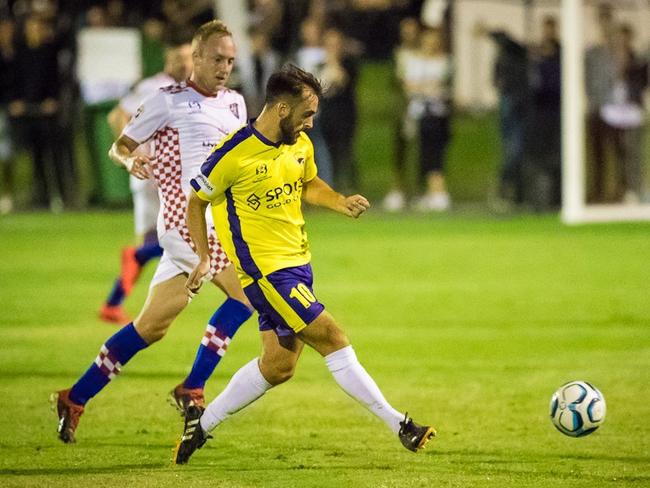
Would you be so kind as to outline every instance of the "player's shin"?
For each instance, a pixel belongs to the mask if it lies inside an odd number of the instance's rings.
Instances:
[[[265,392],[272,388],[272,385],[266,381],[259,368],[259,359],[255,358],[241,368],[235,373],[226,387],[208,406],[202,416],[200,422],[202,428],[205,432],[209,432],[231,415],[237,412],[251,403],[263,396]]]
[[[236,299],[228,298],[216,311],[210,319],[204,336],[198,349],[191,372],[185,380],[183,386],[188,389],[203,388],[206,382],[226,352],[232,338],[240,327],[252,314],[248,307]]]
[[[339,385],[347,394],[354,398],[385,422],[394,433],[398,433],[400,429],[400,421],[404,420],[404,415],[393,408],[386,400],[375,382],[359,362],[351,345],[325,356],[325,360],[328,368]]]
[[[101,348],[99,354],[92,365],[88,369],[79,379],[72,388],[69,395],[71,401],[79,405],[84,405],[110,382],[121,371],[121,367],[127,363],[136,353],[149,346],[138,333],[132,323],[126,326],[109,338]]]

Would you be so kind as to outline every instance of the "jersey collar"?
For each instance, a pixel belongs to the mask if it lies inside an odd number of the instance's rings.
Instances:
[[[263,143],[266,145],[271,146],[275,148],[279,148],[282,143],[280,141],[276,143],[272,142],[255,129],[254,124],[256,118],[250,118],[248,124],[248,125],[253,134]]]
[[[202,89],[194,82],[189,79],[188,78],[186,82],[188,87],[190,87],[196,91],[200,94],[206,97],[217,98],[219,95],[223,90],[220,90],[215,94],[210,93]]]

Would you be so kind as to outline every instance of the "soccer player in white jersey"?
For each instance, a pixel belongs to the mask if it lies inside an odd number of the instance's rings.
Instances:
[[[187,280],[187,292],[195,294],[201,286],[202,279],[209,271],[209,248],[205,233],[206,224],[205,211],[210,203],[219,233],[229,257],[233,262],[245,292],[258,313],[263,353],[238,370],[222,393],[203,410],[190,405],[186,414],[184,432],[173,457],[176,464],[186,464],[193,453],[205,443],[211,431],[232,415],[263,396],[268,390],[292,377],[305,343],[322,355],[331,374],[342,389],[382,420],[399,438],[404,447],[415,452],[422,448],[435,434],[433,427],[417,424],[405,414],[393,408],[358,360],[348,338],[314,293],[310,251],[302,210],[302,201],[330,209],[356,219],[371,206],[363,195],[344,196],[336,192],[317,176],[313,145],[304,131],[312,128],[322,93],[321,84],[313,75],[290,64],[272,75],[267,82],[265,104],[258,118],[229,137],[211,154],[191,182],[193,190],[188,203],[188,227],[201,259]],[[295,417],[306,419],[300,410]]]
[[[139,179],[130,174],[130,185],[133,201],[135,234],[139,243],[138,247],[128,246],[123,249],[121,255],[121,272],[105,301],[99,311],[99,317],[106,322],[118,324],[128,323],[130,319],[122,307],[122,303],[130,293],[143,268],[150,260],[160,257],[163,251],[159,244],[157,234],[157,221],[160,205],[157,186],[153,178]],[[155,93],[161,88],[186,80],[192,72],[192,51],[190,42],[169,43],[165,49],[165,65],[163,71],[142,80],[130,91],[108,115],[107,119],[115,137],[119,137],[127,124],[144,100]],[[153,143],[139,145],[136,151],[153,157]]]
[[[148,298],[138,317],[107,340],[92,365],[70,389],[61,390],[53,395],[59,419],[58,436],[65,443],[75,442],[75,432],[85,404],[110,382],[136,353],[162,338],[175,318],[189,302],[184,286],[187,277],[199,260],[193,249],[185,218],[185,208],[190,189],[190,178],[195,175],[211,150],[222,139],[245,123],[246,111],[243,96],[225,87],[234,64],[235,48],[231,33],[222,22],[215,20],[202,25],[192,39],[193,72],[189,80],[163,89],[145,100],[110,150],[110,156],[127,168],[132,175],[144,179],[152,177],[157,181],[161,205],[158,221],[158,237],[164,252],[152,281]],[[251,305],[242,290],[235,273],[210,226],[209,236],[210,248],[210,270],[207,277],[229,297],[210,319],[191,371],[187,378],[171,392],[171,397],[181,411],[204,405],[203,386],[225,352],[238,327],[251,316]],[[148,141],[154,141],[154,156],[135,153],[135,148]]]

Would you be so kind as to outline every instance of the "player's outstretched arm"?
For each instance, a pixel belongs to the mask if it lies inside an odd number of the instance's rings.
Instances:
[[[120,135],[132,116],[132,115],[127,112],[119,105],[115,106],[107,116],[107,121],[113,133],[114,137],[119,138]]]
[[[112,145],[108,154],[111,159],[116,163],[124,166],[130,174],[139,179],[148,179],[150,176],[149,164],[152,158],[144,154],[133,155],[133,153],[139,145],[139,143],[125,135],[121,135]]]
[[[303,190],[303,199],[310,204],[325,207],[353,218],[357,218],[369,208],[370,204],[366,198],[360,195],[345,196],[335,191],[324,181],[317,176],[304,185]]]
[[[202,284],[204,277],[209,273],[210,267],[209,247],[207,234],[206,213],[208,202],[201,199],[192,191],[188,203],[186,220],[190,235],[200,259],[198,264],[190,274],[186,283],[186,290],[190,298],[194,296],[199,290]]]

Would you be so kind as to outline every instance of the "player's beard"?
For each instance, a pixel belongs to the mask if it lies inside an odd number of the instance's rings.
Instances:
[[[292,123],[292,112],[286,117],[280,120],[281,139],[281,143],[288,145],[292,145],[296,142],[297,138],[297,134]]]

